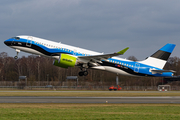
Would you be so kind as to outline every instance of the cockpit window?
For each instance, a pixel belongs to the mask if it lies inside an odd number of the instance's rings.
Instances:
[[[20,40],[20,37],[13,37],[13,39]]]

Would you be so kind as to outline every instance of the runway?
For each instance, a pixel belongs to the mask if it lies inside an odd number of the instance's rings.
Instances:
[[[1,95],[0,99],[0,103],[176,103],[176,104],[180,103],[180,97],[32,97],[7,97],[9,96],[3,97]]]

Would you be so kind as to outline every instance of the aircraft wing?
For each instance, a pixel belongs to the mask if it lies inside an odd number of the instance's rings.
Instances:
[[[99,61],[100,62],[102,60],[107,60],[107,59],[115,56],[122,55],[130,48],[128,47],[116,53],[108,54],[97,55],[91,56],[78,56],[78,57],[81,61],[81,58],[83,62],[83,60],[90,61],[95,61],[93,62]]]
[[[152,70],[150,71],[154,74],[159,73],[157,74],[161,74],[165,72],[171,72],[175,73],[177,71],[169,70]]]

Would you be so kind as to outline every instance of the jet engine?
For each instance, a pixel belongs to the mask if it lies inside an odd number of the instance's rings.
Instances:
[[[77,64],[76,63],[77,58],[67,54],[60,54],[59,59],[60,60],[55,60],[53,61],[53,65],[64,68],[73,67]]]

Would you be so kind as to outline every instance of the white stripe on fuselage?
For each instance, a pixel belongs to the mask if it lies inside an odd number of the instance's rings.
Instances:
[[[50,49],[62,48],[66,49],[79,53],[87,54],[92,55],[101,55],[102,53],[92,51],[84,49],[77,47],[72,46],[60,43],[47,40],[35,37],[31,37],[34,39],[32,41],[36,42],[34,43],[38,45],[42,45]],[[27,36],[16,36],[18,37],[26,39],[29,37]]]
[[[89,55],[102,55],[103,53],[92,51],[84,49],[81,48],[68,45],[56,42],[43,39],[35,37],[30,37],[34,39],[31,40],[35,42],[35,44],[39,45],[43,45],[48,48],[51,49],[63,48],[66,49],[79,53]],[[43,55],[45,55],[35,50],[31,49],[27,49],[24,47],[25,48],[20,47],[22,48],[18,48],[21,50],[30,53]],[[127,61],[132,62],[132,61],[124,59],[117,57],[112,57],[112,59],[120,60],[121,61],[125,61],[125,62]],[[25,39],[29,38],[29,36],[16,36],[24,39]],[[52,46],[54,47],[51,47]]]

